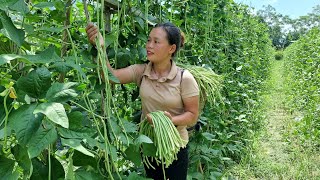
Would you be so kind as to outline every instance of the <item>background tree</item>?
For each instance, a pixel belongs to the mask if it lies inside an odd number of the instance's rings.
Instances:
[[[314,7],[312,12],[304,16],[301,16],[295,19],[290,18],[289,16],[278,13],[275,8],[270,5],[267,6],[263,6],[263,9],[257,12],[258,17],[268,26],[269,30],[270,38],[272,41],[273,46],[277,48],[277,49],[281,49],[285,48],[305,34],[314,27],[320,27],[320,4]]]

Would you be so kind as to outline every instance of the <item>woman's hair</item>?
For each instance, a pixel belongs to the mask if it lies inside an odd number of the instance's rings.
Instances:
[[[184,46],[185,37],[183,32],[181,32],[179,28],[173,24],[169,22],[165,23],[161,23],[156,25],[155,28],[160,28],[164,29],[167,35],[167,38],[170,45],[176,44],[176,49],[174,53],[172,55],[173,58],[179,50],[180,48]]]

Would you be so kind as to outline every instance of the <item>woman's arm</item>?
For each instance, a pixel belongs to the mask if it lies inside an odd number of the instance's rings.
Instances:
[[[120,69],[113,69],[110,64],[108,60],[109,59],[106,59],[108,68],[112,73],[114,76],[118,78],[121,84],[124,84],[133,82],[132,70],[128,67]],[[98,36],[99,38],[99,42],[101,47],[104,47],[104,40],[98,29],[93,23],[89,23],[86,28],[86,32],[88,37],[89,42],[94,45],[96,45],[96,40]],[[114,83],[116,82],[111,82]]]
[[[191,97],[190,97],[183,99],[184,107],[185,112],[183,114],[176,116],[171,117],[173,124],[178,126],[193,125],[197,122],[198,117],[199,113],[199,96],[193,96]],[[168,112],[167,115],[171,116]]]

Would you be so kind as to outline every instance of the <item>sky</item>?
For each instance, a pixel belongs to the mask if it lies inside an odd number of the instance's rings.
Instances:
[[[313,8],[317,5],[320,5],[320,0],[234,0],[235,2],[240,3],[246,4],[258,10],[262,9],[263,4],[264,5],[266,6],[270,4],[271,6],[275,8],[277,12],[283,15],[288,15],[289,17],[294,19],[312,12]]]

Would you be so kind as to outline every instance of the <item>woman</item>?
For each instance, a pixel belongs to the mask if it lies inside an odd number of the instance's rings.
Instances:
[[[122,84],[134,82],[140,87],[140,93],[142,105],[142,120],[145,116],[151,124],[152,120],[148,113],[159,110],[164,111],[166,115],[170,118],[180,134],[181,138],[188,142],[188,138],[187,125],[195,124],[198,118],[199,98],[199,91],[197,83],[191,73],[176,66],[173,59],[184,42],[184,38],[181,34],[180,29],[170,23],[159,24],[151,30],[146,45],[148,64],[137,64],[121,69],[114,70],[108,63],[109,68]],[[171,180],[181,180],[186,179],[187,175],[188,161],[188,147],[181,148],[178,154],[178,159],[173,162],[169,167],[165,169],[165,177]],[[86,30],[90,43],[94,44],[96,36],[99,36],[102,47],[104,42],[96,26],[90,23],[87,27]],[[156,170],[145,167],[146,171],[147,177],[155,179],[163,179],[162,166],[154,164]]]

